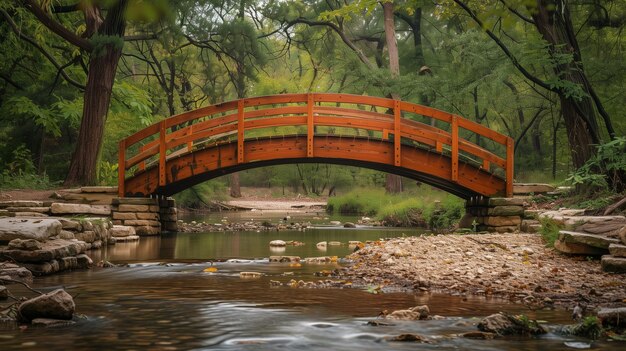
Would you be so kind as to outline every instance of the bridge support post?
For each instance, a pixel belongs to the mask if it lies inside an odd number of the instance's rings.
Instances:
[[[111,212],[114,225],[121,225],[133,227],[137,235],[142,236],[158,235],[164,232],[174,232],[178,231],[176,203],[174,199],[170,198],[113,198],[112,203]]]
[[[524,201],[520,198],[490,198],[478,196],[473,197],[466,201],[466,214],[459,225],[461,227],[474,229],[478,231],[484,231],[502,233],[506,233],[519,232],[524,212]]]

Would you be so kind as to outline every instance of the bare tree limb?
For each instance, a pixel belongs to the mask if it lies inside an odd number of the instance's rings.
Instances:
[[[504,0],[500,0],[501,3],[510,11],[518,17],[524,21],[531,24],[535,24],[535,22],[530,18],[522,14],[517,10],[507,4],[506,3]]]

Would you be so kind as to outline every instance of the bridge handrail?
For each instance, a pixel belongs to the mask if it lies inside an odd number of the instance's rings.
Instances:
[[[223,137],[237,134],[238,162],[244,162],[244,132],[251,129],[285,126],[307,126],[307,157],[313,157],[314,126],[334,126],[382,132],[383,140],[393,133],[394,151],[394,164],[400,167],[401,137],[407,138],[433,147],[439,152],[443,152],[443,145],[449,145],[452,165],[452,181],[458,180],[459,150],[483,159],[483,168],[489,169],[491,163],[504,169],[506,182],[506,196],[512,195],[513,177],[513,139],[460,116],[429,107],[408,102],[384,98],[346,94],[320,93],[305,93],[255,97],[225,102],[176,115],[158,122],[120,141],[119,150],[118,184],[120,197],[124,197],[124,184],[127,169],[137,165],[143,170],[146,160],[159,154],[159,186],[166,185],[165,168],[167,150],[186,144],[188,153],[197,141],[217,136]],[[459,127],[506,147],[506,154],[503,158],[459,136]],[[402,113],[411,113],[438,120],[451,125],[449,131],[402,117]],[[145,140],[138,153],[127,159],[127,148]],[[334,103],[338,106],[319,106],[315,103]],[[357,104],[357,108],[343,107],[339,104]],[[362,105],[370,106],[373,111],[367,111],[358,107]],[[296,103],[301,105],[276,107],[276,105]],[[377,112],[376,108],[386,108],[388,113]],[[158,134],[155,140],[148,139]]]

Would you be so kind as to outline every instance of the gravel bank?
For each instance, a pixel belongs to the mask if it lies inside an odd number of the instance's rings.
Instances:
[[[398,238],[372,243],[348,257],[355,262],[343,273],[343,278],[351,280],[356,285],[372,287],[380,284],[385,288],[443,292],[458,295],[468,294],[505,297],[527,305],[532,309],[549,307],[560,304],[568,308],[578,301],[592,308],[599,306],[626,306],[626,274],[610,274],[602,271],[599,260],[589,260],[579,257],[569,257],[545,247],[540,236],[536,234],[477,234],[473,235],[439,235],[416,237]]]

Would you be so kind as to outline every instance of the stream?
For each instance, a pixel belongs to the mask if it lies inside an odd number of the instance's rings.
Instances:
[[[124,266],[67,272],[36,279],[33,287],[45,292],[62,287],[74,296],[79,317],[75,325],[52,328],[0,328],[0,350],[217,350],[406,350],[418,348],[425,350],[564,350],[590,345],[593,350],[623,350],[624,343],[601,341],[595,342],[551,333],[537,338],[499,338],[492,340],[474,340],[456,336],[474,330],[480,318],[496,312],[524,313],[551,325],[572,323],[568,311],[530,311],[523,306],[499,299],[442,295],[428,292],[373,294],[361,289],[313,289],[270,286],[270,280],[285,282],[292,280],[318,281],[313,272],[338,268],[342,262],[323,265],[303,263],[299,268],[286,263],[268,263],[269,255],[324,256],[345,256],[352,251],[346,243],[351,240],[363,241],[405,235],[421,235],[416,229],[359,227],[355,229],[327,226],[328,221],[311,215],[290,214],[288,221],[309,221],[318,226],[301,231],[183,233],[154,237],[142,237],[139,242],[121,243],[90,253],[95,262],[107,260]],[[371,326],[366,324],[383,310],[402,309],[424,304],[429,305],[431,313],[447,317],[442,320],[416,321],[393,321],[391,326]],[[210,222],[254,220],[268,220],[275,223],[285,217],[284,213],[253,213],[211,214],[184,219]],[[430,343],[392,342],[384,339],[405,333],[419,334],[427,338]],[[282,250],[270,250],[268,242],[275,239],[303,241],[305,246],[288,246]],[[342,245],[320,250],[315,244],[321,241],[341,241]],[[239,273],[243,271],[262,272],[263,276],[256,279],[241,279]],[[33,296],[30,292],[13,284],[10,288],[14,295]],[[202,270],[212,266],[217,272],[207,273]],[[333,218],[342,221],[357,219]]]

